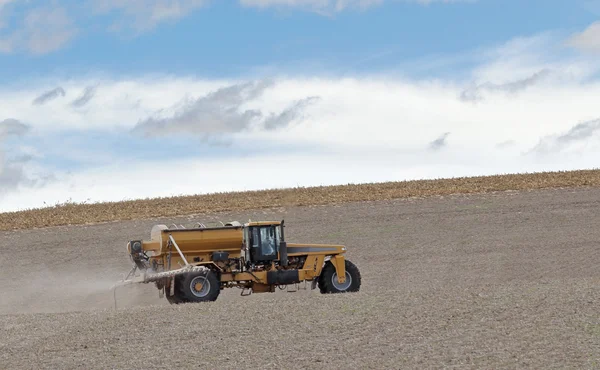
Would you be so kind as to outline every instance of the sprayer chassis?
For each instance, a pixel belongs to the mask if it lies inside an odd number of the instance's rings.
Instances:
[[[296,285],[302,282],[310,282],[313,290],[318,284],[322,293],[334,293],[358,291],[360,284],[360,275],[357,268],[344,257],[346,247],[339,245],[286,243],[283,230],[284,222],[251,222],[244,225],[234,222],[218,227],[205,228],[202,224],[190,229],[181,227],[169,228],[163,225],[157,225],[151,230],[151,241],[134,240],[127,243],[127,249],[134,264],[134,269],[119,285],[138,283],[154,283],[161,293],[172,303],[198,302],[215,300],[221,289],[235,287],[242,289],[242,295],[264,292],[274,292],[277,287],[284,290],[287,285]]]

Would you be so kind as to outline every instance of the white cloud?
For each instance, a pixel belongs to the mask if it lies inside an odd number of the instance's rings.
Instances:
[[[593,60],[557,58],[545,52],[546,39],[532,38],[509,43],[486,55],[483,64],[474,68],[467,80],[431,79],[412,80],[386,75],[356,78],[318,77],[279,77],[268,83],[249,80],[211,80],[176,76],[98,79],[52,80],[38,86],[0,87],[0,117],[13,117],[30,125],[32,135],[41,138],[58,137],[54,153],[68,160],[84,161],[83,169],[77,170],[55,166],[55,181],[36,187],[21,186],[8,197],[0,198],[0,211],[72,200],[79,201],[121,200],[126,198],[288,186],[395,180],[596,167],[600,160],[599,110],[600,82],[591,78],[600,68]],[[151,138],[131,137],[162,149],[179,150],[177,132],[200,148],[210,146],[197,135],[212,131],[214,124],[230,145],[220,152],[207,148],[204,155],[183,151],[178,158],[164,158],[165,150],[153,155],[153,147],[148,147],[142,156],[102,153],[102,142],[88,152],[85,145],[74,148],[60,136],[62,132],[75,132],[82,137],[90,132],[116,136],[130,134],[135,127],[153,120],[169,125]],[[31,104],[34,99],[59,86],[66,95],[40,104]],[[483,87],[477,91],[482,97],[475,104],[461,100],[461,94],[474,84]],[[94,96],[82,107],[74,107],[71,102],[87,93],[89,86],[98,87]],[[258,126],[238,121],[244,112],[260,112]],[[173,181],[164,171],[165,167],[174,173],[186,173],[186,181]],[[271,118],[285,123],[276,130],[268,130]],[[541,78],[531,78],[546,70],[550,71]]]
[[[61,180],[42,187],[20,192],[0,200],[0,211],[38,207],[45,204],[52,205],[70,200],[77,201],[106,201],[201,193],[317,185],[343,184],[367,181],[371,182],[410,178],[414,179],[456,176],[472,174],[491,174],[502,170],[496,163],[489,163],[474,169],[471,164],[460,164],[461,157],[453,158],[442,165],[435,163],[433,157],[429,158],[430,164],[423,160],[423,154],[399,156],[367,155],[362,153],[318,154],[308,154],[296,155],[283,152],[276,155],[228,159],[183,158],[175,161],[158,161],[151,163],[133,163],[129,168],[120,164],[87,170],[69,175],[65,174],[57,175]],[[525,164],[513,163],[521,169],[526,170]],[[185,174],[184,180],[176,174]],[[407,161],[403,165],[398,161]]]
[[[600,95],[600,84],[534,86],[514,96],[489,91],[485,100],[475,105],[462,102],[459,95],[464,86],[438,82],[378,81],[363,79],[285,79],[278,82],[260,97],[237,108],[258,110],[275,114],[285,110],[291,103],[319,93],[320,99],[306,108],[306,118],[278,131],[257,130],[230,134],[233,159],[190,157],[164,160],[150,156],[145,160],[122,158],[90,161],[85,170],[67,174],[58,169],[55,182],[36,188],[24,188],[0,200],[0,208],[5,210],[68,200],[119,200],[128,198],[227,190],[240,190],[270,187],[411,179],[585,167],[596,165],[600,159],[600,152],[592,146],[579,146],[574,158],[561,152],[529,153],[543,138],[568,132],[576,123],[600,117],[594,97]],[[212,90],[206,81],[183,80],[168,82],[103,82],[103,92],[90,102],[85,112],[75,110],[66,102],[58,100],[34,108],[30,102],[35,93],[20,93],[24,103],[7,104],[14,111],[22,109],[20,116],[26,117],[40,136],[55,130],[77,130],[84,135],[86,131],[128,132],[140,121],[190,95],[202,97]],[[262,150],[265,145],[280,148],[258,157],[235,156],[236,148]],[[169,176],[156,176],[157,168],[168,168],[175,173],[186,173],[186,181],[172,181]],[[71,149],[63,142],[56,142],[64,155],[68,158]],[[151,100],[152,95],[165,91],[163,99]],[[272,173],[275,168],[278,176],[258,176],[262,172]],[[88,82],[81,81],[78,90],[84,89]],[[165,129],[160,136],[166,138],[171,134]],[[86,153],[74,153],[80,161]],[[138,181],[143,181],[146,185],[140,189]],[[186,86],[180,91],[174,86]],[[3,91],[0,100],[8,95]]]
[[[67,201],[89,202],[122,200],[229,191],[238,191],[303,186],[313,186],[415,179],[427,179],[548,170],[582,169],[596,167],[600,153],[566,157],[562,155],[546,161],[540,161],[530,156],[524,157],[516,150],[507,149],[482,151],[459,150],[455,147],[435,151],[418,151],[402,153],[400,149],[396,151],[375,151],[351,150],[295,154],[284,151],[272,155],[234,158],[180,158],[176,160],[158,160],[150,162],[130,162],[122,161],[117,164],[91,168],[69,174],[65,173],[56,173],[57,180],[42,187],[23,189],[0,200],[0,211],[23,209],[55,204]]]
[[[568,44],[581,50],[585,51],[596,52],[600,52],[600,22],[595,22],[582,32],[574,35],[568,42]]]

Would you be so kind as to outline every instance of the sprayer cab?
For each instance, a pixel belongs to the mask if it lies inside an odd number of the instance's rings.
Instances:
[[[283,229],[284,225],[284,221],[279,222],[256,222],[246,224],[244,231],[244,240],[243,242],[246,254],[246,260],[250,264],[260,264],[276,262],[283,266],[287,266],[287,245],[284,239],[284,234]]]

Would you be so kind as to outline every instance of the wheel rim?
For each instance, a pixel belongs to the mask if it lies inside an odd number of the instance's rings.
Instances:
[[[348,290],[352,283],[352,278],[348,271],[345,272],[346,280],[343,284],[338,282],[338,277],[337,273],[334,273],[332,277],[332,283],[335,289],[339,291],[343,291]]]
[[[204,276],[196,276],[190,283],[190,290],[194,296],[201,298],[205,297],[209,293],[210,289],[211,288],[210,283],[206,277]]]

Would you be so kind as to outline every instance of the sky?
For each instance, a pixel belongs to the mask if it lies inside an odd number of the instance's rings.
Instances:
[[[600,164],[600,1],[482,0],[153,0],[0,0],[0,212],[51,206],[67,202],[95,202],[245,190],[595,168]]]

